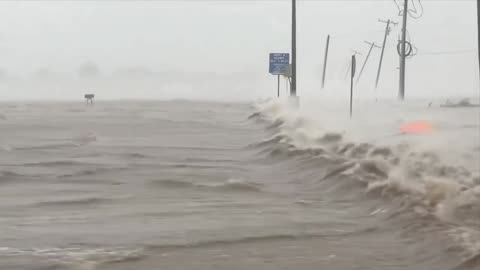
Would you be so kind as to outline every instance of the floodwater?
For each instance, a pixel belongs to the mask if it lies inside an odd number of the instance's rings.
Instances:
[[[365,101],[355,105],[353,118],[349,119],[347,109],[332,102],[319,105],[306,99],[299,110],[292,110],[282,100],[268,100],[247,104],[176,101],[162,102],[98,102],[92,106],[79,103],[0,103],[0,269],[206,269],[328,269],[332,270],[363,269],[480,270],[480,116],[478,108],[442,108],[422,102],[384,102]],[[399,134],[401,125],[417,121],[429,121],[433,130],[419,134]]]

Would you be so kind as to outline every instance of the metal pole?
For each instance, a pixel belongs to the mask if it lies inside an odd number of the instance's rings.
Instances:
[[[292,69],[291,73],[292,79],[291,83],[290,92],[291,96],[296,96],[296,44],[296,0],[292,0],[292,43],[291,47],[292,53]]]
[[[479,77],[480,75],[480,0],[477,0],[477,26],[478,44],[478,48],[479,72]]]
[[[322,85],[321,88],[323,89],[325,84],[325,80],[327,64],[328,53],[329,47],[330,35],[327,36],[327,37],[325,53],[323,69],[322,81]]]
[[[289,77],[286,77],[285,81],[286,83],[286,89],[285,87],[286,91],[286,95],[288,96],[289,92],[289,83],[290,85],[289,81]]]
[[[399,96],[398,96],[400,100],[404,100],[405,96],[405,78],[406,46],[406,30],[407,26],[408,6],[408,1],[410,0],[404,0],[403,19],[402,38],[401,43],[400,64],[400,68],[399,89]]]
[[[277,75],[277,97],[280,97],[280,75]]]
[[[387,26],[386,26],[384,38],[382,47],[380,59],[378,68],[377,73],[375,85],[375,90],[378,86],[380,76],[383,59],[385,47],[386,45],[387,37],[389,33],[390,20],[387,20]]]
[[[351,81],[350,98],[350,118],[352,117],[353,109],[353,80],[355,75],[356,63],[355,55],[352,55],[351,68]]]
[[[375,43],[370,43],[365,41],[366,43],[371,45],[367,55],[365,59],[362,67],[356,81],[358,83],[359,80],[362,74],[368,60],[372,50],[375,45]]]

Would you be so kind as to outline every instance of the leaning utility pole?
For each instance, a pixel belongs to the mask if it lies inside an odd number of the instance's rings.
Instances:
[[[374,47],[379,48],[381,48],[378,46],[374,44],[376,43],[371,43],[367,41],[363,41],[366,43],[370,45],[371,45],[367,55],[365,59],[361,69],[357,78],[356,82],[357,84],[362,74],[368,60],[372,50]]]
[[[290,95],[295,97],[296,95],[296,0],[292,0],[292,43],[291,47],[292,53],[291,51],[292,57],[292,66],[291,75],[292,81],[291,79]]]
[[[399,87],[399,92],[398,96],[400,100],[404,100],[405,96],[405,78],[406,46],[406,29],[407,25],[408,7],[408,1],[410,0],[404,0],[403,18],[402,29],[402,35],[400,53],[400,66]]]
[[[329,48],[330,36],[329,34],[327,37],[325,53],[323,69],[322,84],[321,88],[323,89],[325,84],[325,80],[327,64],[328,52]]]
[[[392,23],[395,25],[397,24],[389,19],[389,20],[385,21],[381,20],[378,21],[383,22],[387,24],[385,31],[385,33],[382,48],[381,53],[377,74],[375,85],[375,89],[377,89],[379,81],[381,71],[383,60],[384,52],[386,44],[387,38],[390,32],[390,23]]]

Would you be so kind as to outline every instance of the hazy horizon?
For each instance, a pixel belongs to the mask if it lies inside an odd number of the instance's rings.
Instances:
[[[276,77],[268,74],[268,52],[290,52],[290,0],[272,1],[35,1],[0,1],[0,99],[50,99],[73,100],[87,92],[94,92],[105,99],[170,99],[174,98],[236,100],[272,96],[276,88]],[[418,55],[407,61],[407,98],[437,96],[477,96],[479,91],[475,1],[423,1],[424,13],[421,19],[409,19],[408,28],[411,41],[418,49]],[[326,35],[332,35],[325,91],[338,92],[345,88],[344,75],[352,49],[367,53],[369,47],[363,41],[382,42],[385,25],[377,20],[389,18],[401,22],[394,1],[306,1],[298,0],[298,95],[319,92]],[[400,25],[396,25],[388,38],[380,86],[380,97],[395,97],[398,81],[398,58],[395,51]],[[380,51],[376,48],[372,53],[357,89],[366,95],[372,92]],[[359,55],[358,66],[364,62]]]

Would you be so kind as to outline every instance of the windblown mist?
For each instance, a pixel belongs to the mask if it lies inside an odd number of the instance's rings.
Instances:
[[[168,99],[175,98],[229,100],[250,100],[255,97],[271,96],[275,92],[276,78],[268,74],[268,52],[290,52],[290,2],[286,0],[272,1],[0,1],[0,94],[3,99],[61,99],[76,100],[86,92],[94,92],[103,99],[143,98]],[[337,92],[346,91],[345,73],[352,50],[360,51],[358,58],[359,69],[368,51],[368,45],[364,41],[382,44],[385,25],[377,19],[391,19],[399,23],[401,18],[393,1],[306,1],[298,0],[298,85],[300,95],[319,91],[326,36],[332,35],[327,76],[327,89]],[[408,20],[409,38],[419,53],[407,61],[407,97],[476,95],[479,86],[476,50],[475,1],[466,1],[423,1],[424,12],[422,18]],[[398,57],[396,48],[400,25],[393,27],[387,41],[380,88],[383,96],[396,97]],[[358,86],[367,92],[373,88],[380,50],[374,49]]]

